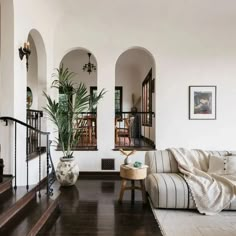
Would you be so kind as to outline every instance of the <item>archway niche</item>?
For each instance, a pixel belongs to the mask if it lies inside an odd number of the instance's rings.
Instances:
[[[47,71],[46,67],[47,63],[46,58],[46,52],[44,42],[41,35],[37,30],[33,29],[29,32],[28,39],[29,44],[30,42],[31,53],[29,59],[29,67],[27,75],[27,87],[29,87],[32,92],[33,99],[32,101],[32,105],[27,108],[38,110],[42,110],[42,107],[44,107],[46,101],[44,97],[43,99],[42,91],[46,91],[47,89]]]
[[[74,82],[78,88],[79,83],[83,83],[86,86],[88,94],[94,94],[97,92],[97,64],[96,59],[93,54],[89,51],[85,49],[80,48],[76,48],[69,51],[62,59],[60,65],[63,65],[63,69],[68,68],[70,72],[75,72]],[[86,150],[93,150],[97,148],[97,125],[96,108],[90,110],[86,109],[82,113],[78,114],[77,120],[75,124],[76,127],[81,130],[81,136],[76,146],[77,149],[82,149],[86,148]],[[84,66],[89,64],[89,60],[93,65],[96,69],[91,71],[86,68],[83,70]],[[59,96],[59,102],[60,100],[60,94]]]
[[[155,122],[154,115],[141,113],[144,112],[155,112],[155,84],[154,80],[155,76],[155,61],[151,53],[147,49],[140,47],[132,47],[121,54],[117,60],[115,71],[115,110],[118,123],[116,121],[116,127],[128,128],[129,135],[122,134],[118,136],[119,129],[117,129],[115,141],[115,147],[124,146],[134,146],[137,148],[147,146],[151,148],[155,147]],[[125,122],[121,123],[120,121],[125,119],[128,119],[132,126],[132,128],[128,126]],[[121,96],[119,102],[118,87],[122,90]],[[130,117],[134,116],[136,118],[132,124]],[[128,136],[129,140],[122,139],[123,136]],[[122,115],[118,115],[120,110]],[[122,106],[119,106],[120,102]]]
[[[80,82],[84,83],[88,90],[89,92],[91,87],[96,87],[97,85],[97,63],[96,59],[92,53],[89,50],[80,48],[75,48],[77,49],[70,50],[62,59],[60,64],[63,64],[64,68],[68,68],[72,72],[76,73],[76,82]],[[83,66],[88,63],[89,59],[88,53],[91,53],[90,62],[96,66],[96,70],[90,73],[86,71],[83,71]]]

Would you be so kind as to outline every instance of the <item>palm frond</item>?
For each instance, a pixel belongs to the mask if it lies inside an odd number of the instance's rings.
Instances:
[[[75,124],[77,121],[81,112],[88,111],[91,106],[97,105],[98,101],[103,97],[105,93],[104,89],[96,96],[91,96],[89,95],[86,87],[83,83],[79,83],[78,87],[76,87],[75,79],[74,78],[76,74],[63,66],[63,64],[55,70],[57,71],[51,75],[55,78],[51,85],[51,88],[57,89],[59,93],[59,102],[52,99],[49,95],[44,92],[43,93],[47,101],[47,105],[44,109],[48,115],[48,117],[54,124],[57,128],[58,134],[58,138],[56,138],[56,142],[61,146],[64,156],[71,157],[73,153],[72,150],[73,146],[77,143],[80,138],[82,133],[82,129],[75,128]]]

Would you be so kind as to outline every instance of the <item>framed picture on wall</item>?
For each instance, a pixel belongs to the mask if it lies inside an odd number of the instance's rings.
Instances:
[[[192,120],[215,120],[216,118],[216,86],[189,86],[189,119]]]

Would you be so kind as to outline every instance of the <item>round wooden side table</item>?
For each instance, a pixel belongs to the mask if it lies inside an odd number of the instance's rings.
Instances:
[[[135,194],[134,190],[141,190],[142,192],[143,203],[146,203],[146,195],[145,184],[144,182],[147,175],[147,166],[146,166],[142,168],[135,168],[129,165],[121,165],[120,168],[120,175],[122,179],[119,201],[122,202],[123,196],[125,190],[131,190],[131,199],[133,202],[135,197],[134,193]],[[127,180],[131,180],[131,187],[126,187],[127,181]],[[135,186],[135,180],[139,180],[140,184],[140,186]]]

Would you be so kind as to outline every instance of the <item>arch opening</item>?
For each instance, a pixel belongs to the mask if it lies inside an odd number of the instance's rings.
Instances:
[[[73,81],[76,87],[81,83],[83,83],[87,89],[87,94],[94,95],[97,93],[97,62],[95,57],[93,53],[86,49],[82,48],[73,48],[64,55],[60,63],[64,69],[68,68],[70,72],[74,72],[75,74]],[[81,150],[82,149],[92,150],[97,149],[97,110],[94,108],[90,108],[88,107],[87,111],[83,113],[79,113],[75,126],[75,128],[81,130],[81,136],[78,142],[73,149]],[[59,92],[59,102],[64,100],[64,95]],[[88,65],[90,62],[93,66],[92,71],[88,70]],[[74,97],[70,99],[74,102]],[[85,69],[85,65],[87,66]]]
[[[115,126],[115,148],[128,147],[137,149],[148,148],[152,149],[155,148],[155,121],[154,117],[155,111],[155,61],[151,53],[143,47],[133,47],[128,49],[121,54],[117,60],[116,64],[115,73],[115,111],[116,115]],[[122,92],[118,93],[118,88],[120,88]]]

